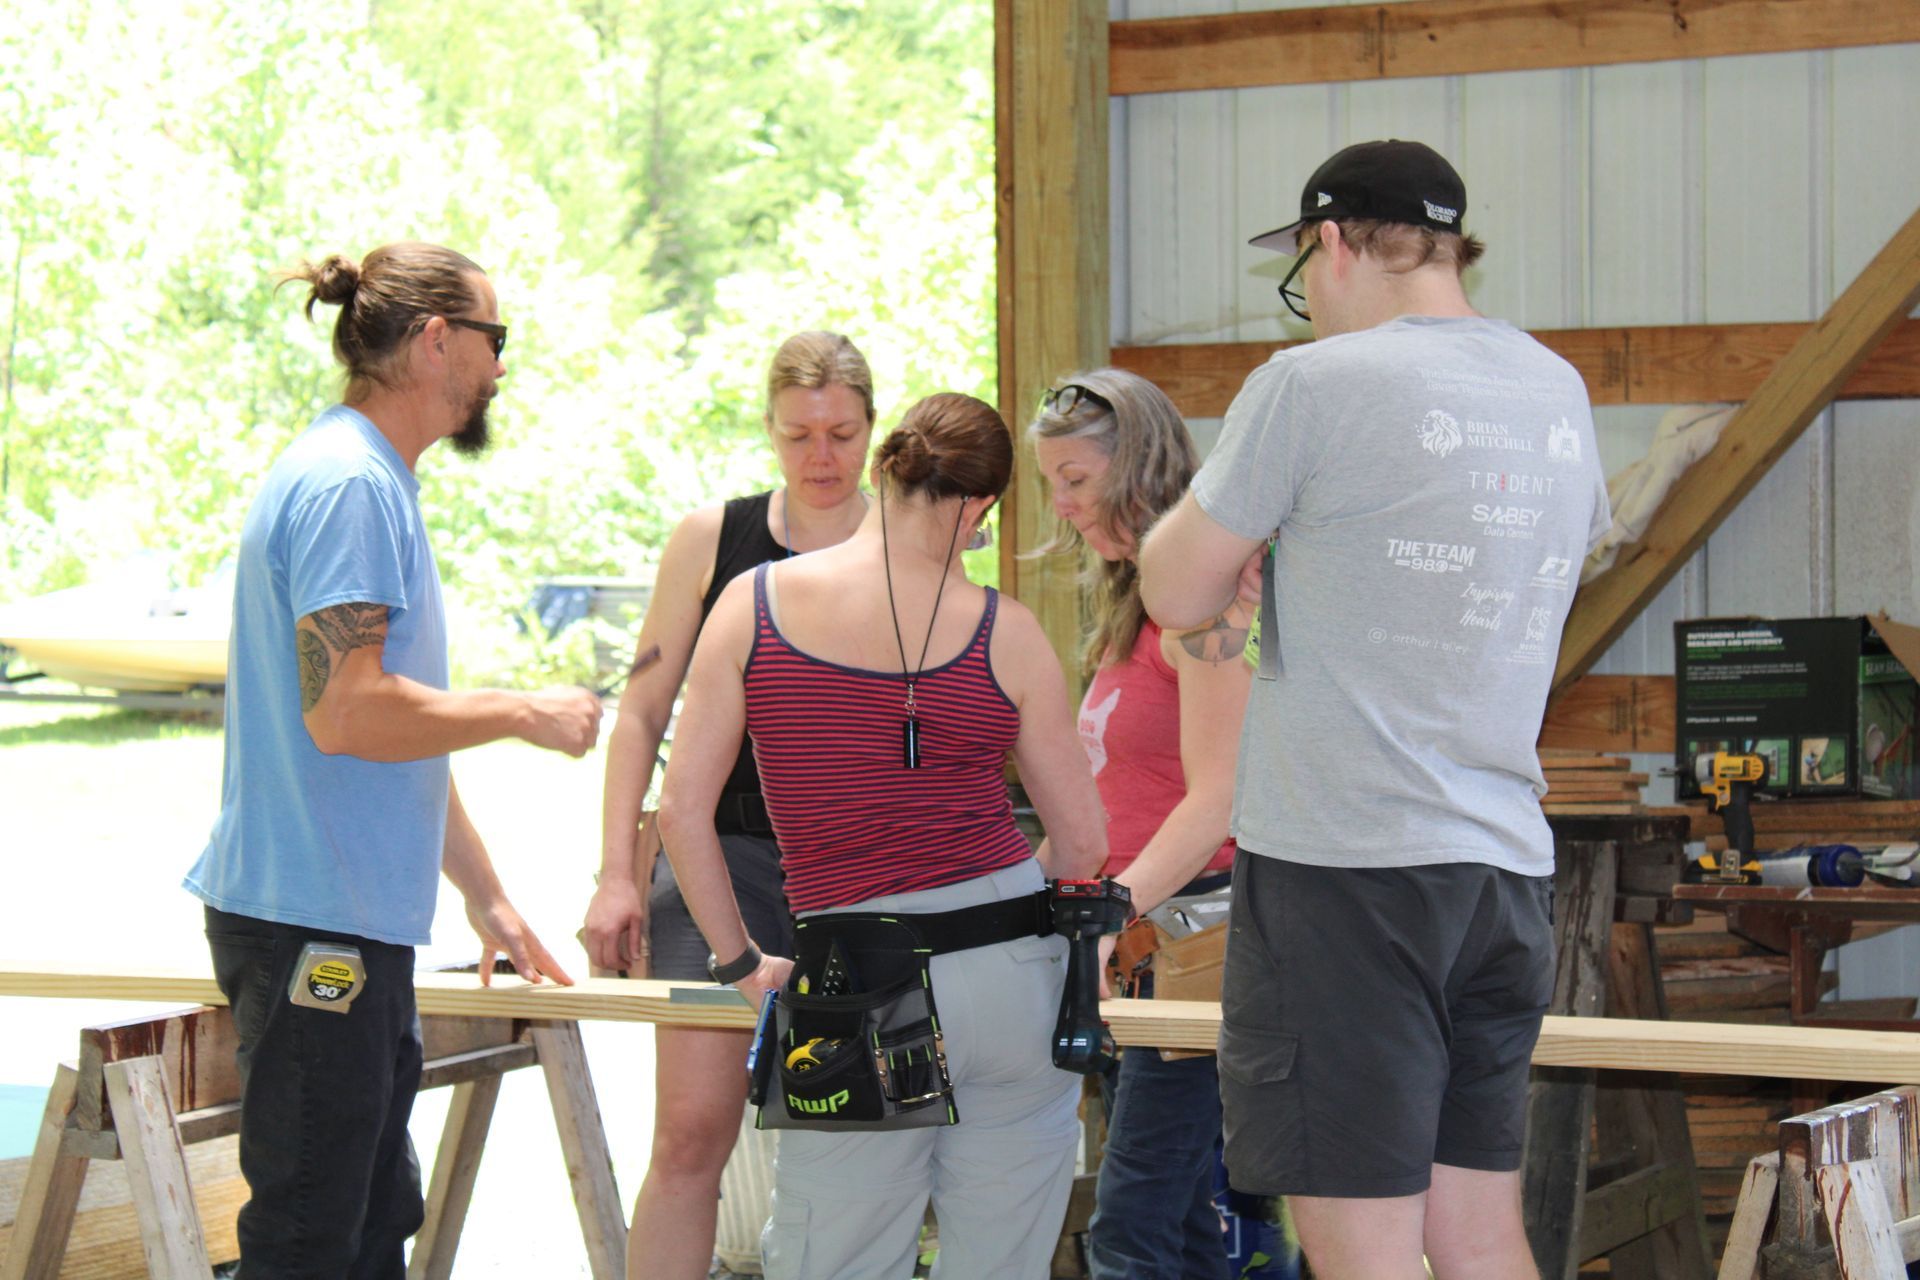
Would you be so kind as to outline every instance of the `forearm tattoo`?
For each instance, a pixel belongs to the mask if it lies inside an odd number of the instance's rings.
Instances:
[[[384,643],[388,613],[387,606],[362,603],[346,603],[321,610],[311,615],[312,629],[300,628],[296,633],[297,663],[301,688],[303,713],[312,710],[324,693],[336,660],[357,649]]]
[[[1198,660],[1219,664],[1238,657],[1244,652],[1249,636],[1249,628],[1235,625],[1227,614],[1223,613],[1203,627],[1179,635],[1179,642],[1188,654]]]

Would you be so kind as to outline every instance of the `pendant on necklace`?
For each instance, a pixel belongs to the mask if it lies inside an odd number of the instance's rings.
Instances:
[[[907,685],[905,709],[906,718],[903,724],[903,767],[910,770],[919,768],[921,761],[921,737],[917,717],[914,695],[914,682],[910,680]]]

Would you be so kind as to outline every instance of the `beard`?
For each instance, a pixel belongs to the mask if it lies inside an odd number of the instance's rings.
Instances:
[[[476,398],[463,425],[449,439],[456,453],[464,457],[475,458],[484,454],[491,445],[491,429],[487,416],[491,395],[484,395]]]

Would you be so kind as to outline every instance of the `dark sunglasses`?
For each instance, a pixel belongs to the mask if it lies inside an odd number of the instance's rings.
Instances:
[[[448,324],[480,332],[488,338],[496,360],[501,356],[507,343],[508,328],[504,325],[454,316],[443,316]]]
[[[1090,388],[1076,383],[1070,383],[1061,387],[1049,389],[1043,393],[1042,402],[1043,408],[1064,415],[1071,414],[1083,399],[1089,401],[1110,413],[1115,412],[1111,402]]]
[[[1304,321],[1312,322],[1307,309],[1307,300],[1304,294],[1290,288],[1294,280],[1301,272],[1308,259],[1318,246],[1317,239],[1307,247],[1295,260],[1293,267],[1279,285],[1279,293],[1284,303],[1294,315]]]

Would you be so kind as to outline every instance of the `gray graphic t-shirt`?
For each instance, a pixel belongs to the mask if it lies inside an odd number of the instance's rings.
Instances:
[[[1233,833],[1250,852],[1318,865],[1371,868],[1474,861],[1536,876],[1553,870],[1551,835],[1537,802],[1545,790],[1535,747],[1564,624],[1586,551],[1609,526],[1610,516],[1584,383],[1569,364],[1508,323],[1481,318],[1407,318],[1278,353],[1252,374],[1228,411],[1221,439],[1192,484],[1198,505],[1223,528],[1246,538],[1274,537],[1277,627],[1261,644],[1278,646],[1279,675],[1254,682],[1237,767]]]

